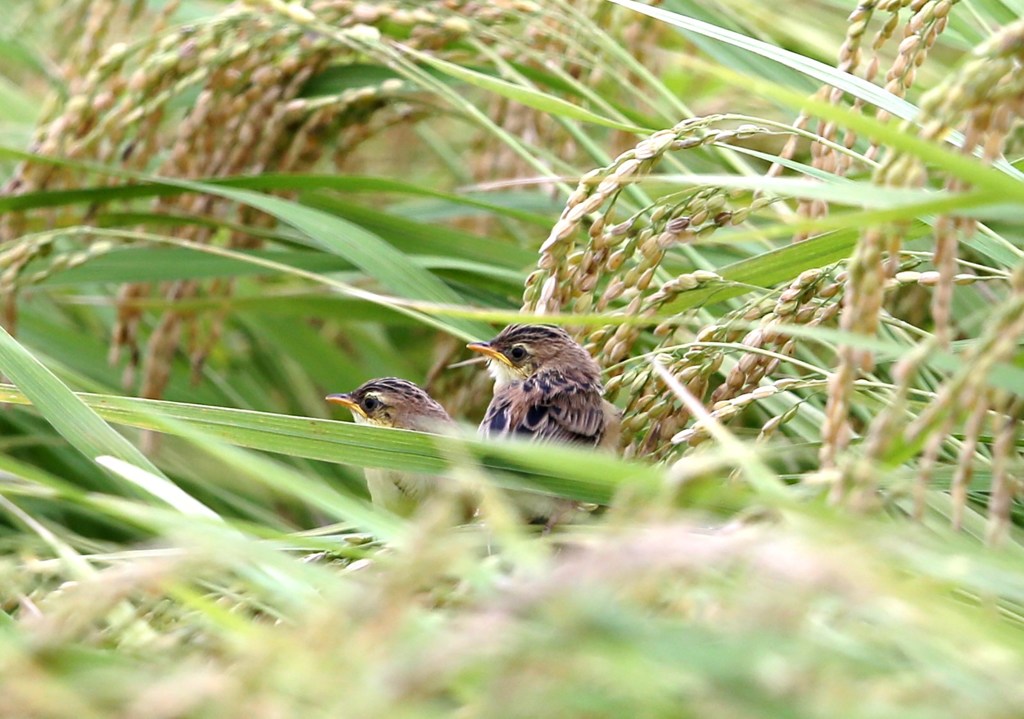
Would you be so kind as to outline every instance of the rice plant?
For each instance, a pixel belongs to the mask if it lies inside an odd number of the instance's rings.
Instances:
[[[395,2],[248,0],[8,0],[0,33],[0,402],[0,717],[567,716],[1015,717],[1024,703],[1024,562],[1021,544],[1024,294],[1022,145],[1024,25],[1013,2],[951,0],[792,4],[538,0]],[[513,322],[562,324],[598,360],[607,397],[623,412],[617,451],[475,436],[493,381],[464,347]],[[440,434],[360,424],[322,398],[382,376],[402,376],[426,388],[458,423]],[[407,517],[370,502],[364,470],[424,474],[443,489]],[[529,496],[575,510],[547,530],[524,523],[516,509]]]

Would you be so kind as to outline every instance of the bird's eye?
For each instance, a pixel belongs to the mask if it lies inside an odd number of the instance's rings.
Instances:
[[[379,400],[372,396],[365,396],[360,404],[365,411],[369,412],[373,411],[380,407],[381,404]]]
[[[510,350],[509,355],[510,359],[514,361],[521,361],[526,358],[527,354],[527,350],[521,345],[517,345]]]

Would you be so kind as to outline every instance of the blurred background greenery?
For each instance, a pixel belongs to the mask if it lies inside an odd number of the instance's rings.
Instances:
[[[549,716],[1014,717],[1024,705],[1024,561],[1020,547],[1024,338],[1023,9],[1018,0],[761,3],[615,0],[471,2],[5,0],[0,38],[0,402],[0,717]],[[609,398],[625,411],[620,456],[472,437],[492,389],[463,346],[514,320],[564,323],[601,363]],[[403,376],[426,387],[466,429],[452,438],[356,425],[322,398],[382,375]],[[368,503],[364,467],[426,472],[485,497],[477,519],[459,527],[444,501],[402,519]],[[516,522],[503,492],[510,487],[601,506],[546,536]]]

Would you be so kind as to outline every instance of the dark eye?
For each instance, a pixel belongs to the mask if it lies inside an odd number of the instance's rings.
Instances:
[[[509,355],[510,359],[514,361],[521,361],[526,358],[527,354],[527,350],[522,346],[515,346],[510,350]]]
[[[365,396],[361,403],[362,408],[366,411],[369,412],[373,411],[380,407],[381,402],[372,396]]]

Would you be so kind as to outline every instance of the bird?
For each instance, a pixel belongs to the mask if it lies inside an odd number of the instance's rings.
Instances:
[[[466,347],[487,357],[489,371],[495,381],[494,394],[479,429],[481,436],[525,435],[535,439],[609,447],[616,445],[619,434],[619,410],[604,398],[599,365],[563,328],[551,325],[511,324],[490,341],[469,343]]]
[[[351,392],[327,395],[326,401],[349,408],[357,424],[430,432],[443,432],[456,426],[447,411],[423,389],[410,381],[394,377],[385,377],[367,381]],[[430,496],[436,495],[439,487],[438,478],[427,475],[379,468],[366,468],[365,474],[372,503],[404,516],[412,515]]]
[[[511,324],[490,341],[468,343],[468,349],[487,356],[489,372],[494,379],[494,393],[479,429],[481,437],[524,436],[537,441],[549,441],[613,448],[618,444],[621,412],[611,403],[603,399],[604,388],[600,378],[600,367],[584,348],[561,327],[549,325]],[[532,521],[544,519],[547,530],[576,505],[562,501],[528,501],[524,493],[517,493],[516,501]]]

